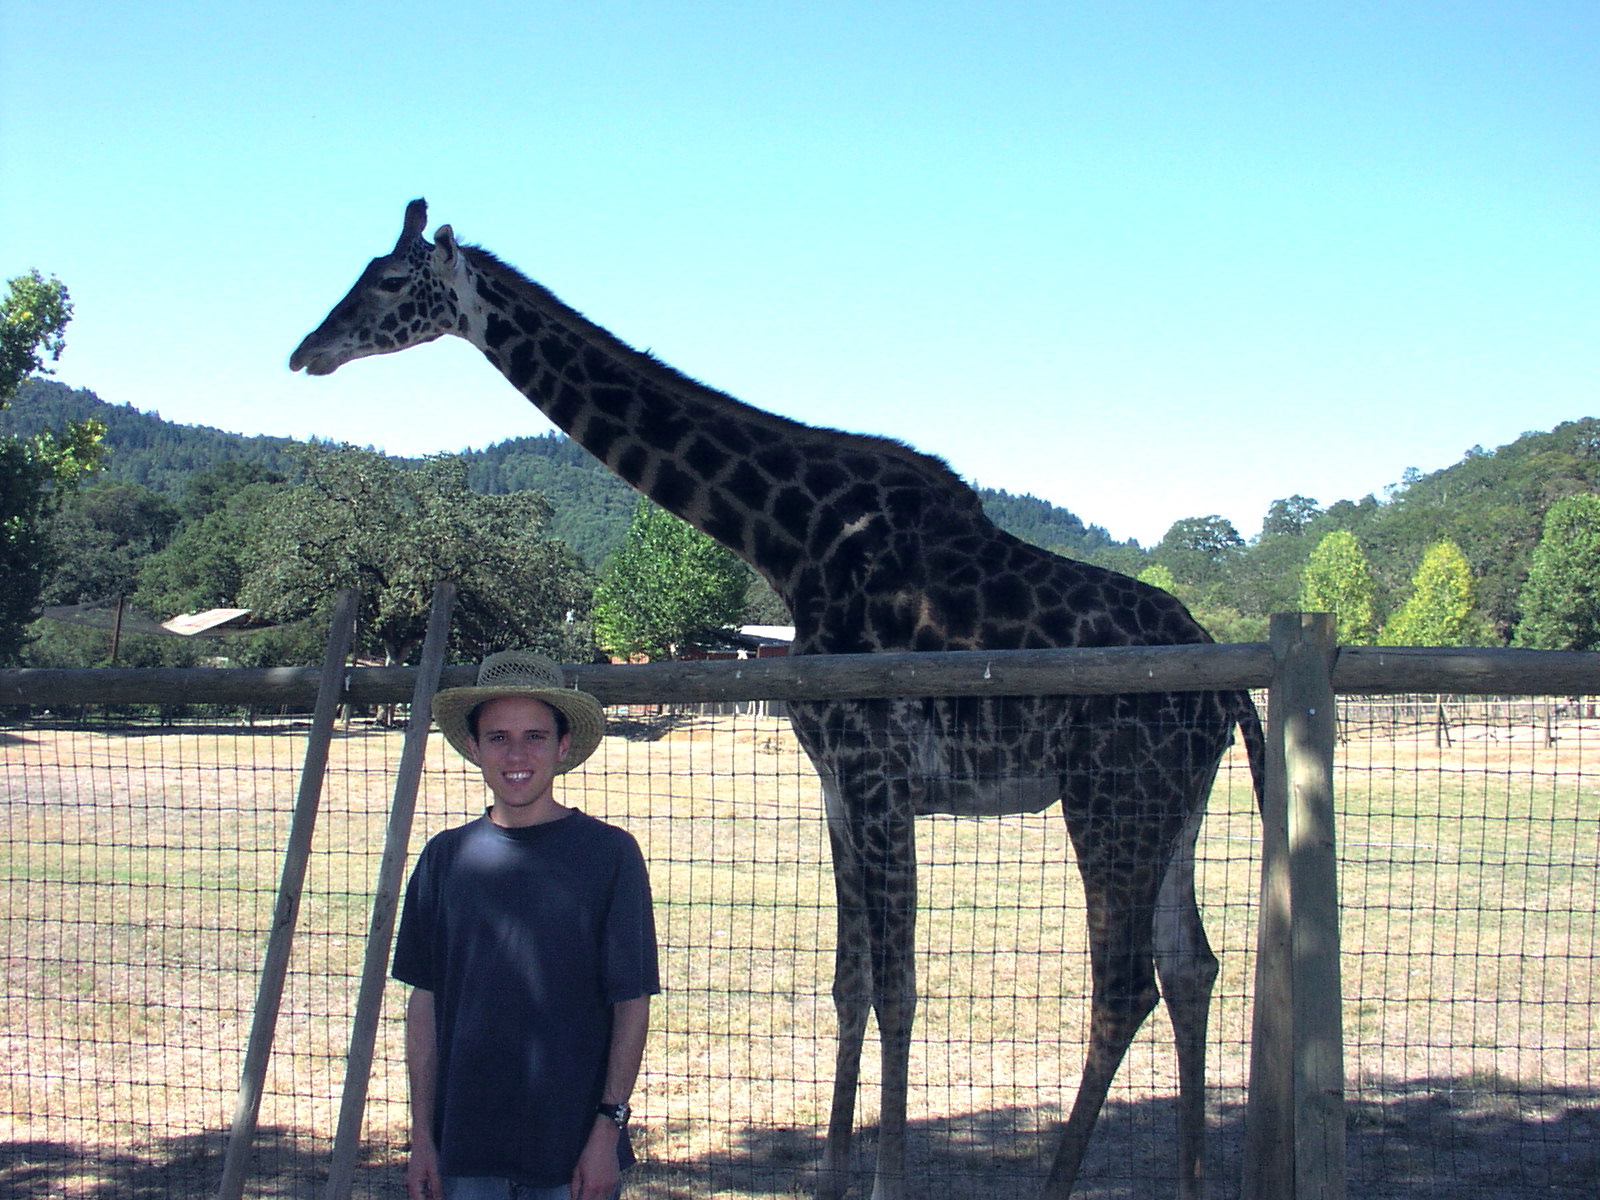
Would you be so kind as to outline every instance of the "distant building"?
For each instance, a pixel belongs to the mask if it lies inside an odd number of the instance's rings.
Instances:
[[[793,626],[744,626],[735,631],[724,631],[694,643],[687,643],[679,647],[677,659],[688,661],[717,661],[783,657],[788,654],[794,637]]]

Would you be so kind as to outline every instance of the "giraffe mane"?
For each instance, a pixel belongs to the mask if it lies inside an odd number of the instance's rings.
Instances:
[[[654,354],[634,348],[557,298],[551,291],[481,246],[461,244],[460,248],[480,272],[514,288],[535,291],[546,311],[558,314],[564,324],[604,353],[625,363],[650,382],[674,392],[691,392],[699,399],[738,410],[743,419],[776,427],[792,438],[818,435],[847,441],[860,452],[893,458],[917,470],[935,488],[960,507],[981,513],[981,503],[974,489],[956,474],[944,459],[917,450],[902,442],[886,436],[842,431],[811,425],[753,406],[695,379],[657,358]]]

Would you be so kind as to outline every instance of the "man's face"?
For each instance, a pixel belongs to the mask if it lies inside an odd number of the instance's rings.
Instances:
[[[529,824],[551,814],[553,804],[552,785],[558,764],[566,757],[570,738],[558,736],[556,716],[550,706],[538,700],[513,697],[488,701],[478,711],[478,733],[471,743],[485,782],[496,799],[496,808],[507,824]]]

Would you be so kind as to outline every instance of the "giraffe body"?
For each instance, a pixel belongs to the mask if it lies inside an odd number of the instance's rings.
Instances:
[[[393,253],[373,260],[352,290],[293,354],[290,367],[324,375],[351,359],[405,348],[449,333],[468,339],[557,425],[630,484],[742,556],[785,598],[796,624],[795,654],[1201,643],[1211,640],[1174,597],[1128,577],[1041,551],[993,527],[972,491],[940,461],[886,439],[813,428],[740,403],[625,345],[483,250],[458,244],[447,225],[425,240],[426,205],[414,200]],[[1180,1196],[1199,1197],[1204,1126],[1204,1036],[1216,961],[1206,941],[1193,892],[1193,848],[1215,771],[1239,723],[1260,788],[1262,746],[1255,710],[1245,693],[792,702],[791,721],[823,784],[838,903],[834,998],[840,1026],[833,1106],[817,1194],[835,1200],[848,1188],[858,1067],[870,1009],[882,1042],[883,1091],[873,1200],[905,1200],[904,1127],[915,992],[916,815],[1035,813],[1060,800],[1086,890],[1093,983],[1089,1057],[1043,1196],[1068,1197],[1110,1082],[1132,1038],[1161,995],[1168,1001],[1178,1045]]]

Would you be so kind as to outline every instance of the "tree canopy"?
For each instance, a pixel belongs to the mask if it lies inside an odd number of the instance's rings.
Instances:
[[[65,328],[72,316],[72,306],[67,288],[53,276],[47,280],[35,269],[8,282],[8,295],[0,303],[0,408],[12,400],[24,379],[37,372],[49,374],[46,363],[58,361],[65,347]]]
[[[58,566],[42,597],[46,604],[73,604],[135,593],[143,565],[169,542],[181,519],[177,508],[168,499],[140,485],[116,479],[101,479],[66,498],[49,524],[48,531]]]
[[[1470,564],[1474,604],[1466,638],[1498,646],[1534,636],[1526,587],[1547,512],[1566,497],[1600,494],[1600,418],[1583,418],[1490,450],[1473,447],[1453,466],[1427,474],[1413,470],[1381,493],[1327,504],[1296,493],[1270,503],[1260,535],[1247,541],[1222,516],[1184,517],[1151,549],[1112,540],[1099,529],[1040,499],[979,489],[985,510],[1002,529],[1060,553],[1136,576],[1158,563],[1170,574],[1172,590],[1218,640],[1262,640],[1269,614],[1303,607],[1302,579],[1315,549],[1333,532],[1349,534],[1368,563],[1374,625],[1392,620],[1412,592],[1412,578],[1427,547],[1452,540]],[[92,420],[106,425],[106,476],[145,486],[177,505],[183,519],[172,541],[141,564],[141,585],[170,598],[153,610],[237,602],[238,582],[225,578],[267,502],[255,491],[274,479],[305,480],[288,439],[236,435],[205,427],[180,426],[36,375],[23,379],[13,405],[0,411],[0,432],[27,443],[46,433],[53,447],[66,427]],[[553,509],[543,533],[567,542],[590,565],[602,562],[620,546],[638,501],[635,494],[563,435],[514,439],[464,454],[471,492],[499,496],[531,488],[544,494]],[[68,487],[31,451],[19,463],[44,472],[34,493],[49,511]],[[781,605],[768,596],[764,621],[780,623]],[[12,452],[0,475],[14,477],[20,457]],[[419,460],[391,459],[404,470],[422,469]],[[235,509],[232,497],[245,491],[253,497]]]
[[[1470,643],[1472,630],[1473,587],[1471,570],[1459,547],[1447,539],[1436,543],[1427,550],[1413,578],[1411,595],[1383,626],[1378,640],[1385,645],[1457,646]]]
[[[429,458],[413,469],[372,451],[348,446],[313,445],[302,450],[306,483],[274,491],[267,497],[260,526],[252,538],[240,590],[241,603],[266,619],[292,621],[324,613],[340,588],[355,587],[362,593],[359,644],[383,654],[386,663],[405,663],[421,645],[435,582],[454,580],[459,586],[454,626],[455,647],[470,658],[512,645],[539,649],[569,659],[585,641],[590,580],[584,567],[568,547],[548,535],[549,504],[536,494],[485,496],[468,490],[465,465],[458,455]]]
[[[1302,577],[1301,605],[1305,611],[1330,612],[1336,616],[1336,639],[1343,644],[1370,644],[1374,638],[1373,579],[1367,559],[1355,537],[1347,531],[1335,531],[1323,537],[1311,555]]]
[[[1591,651],[1600,649],[1600,496],[1585,494],[1560,499],[1547,513],[1521,597],[1522,618],[1516,630],[1516,644],[1530,648]]]
[[[27,641],[26,626],[37,613],[40,597],[58,563],[45,525],[64,495],[99,464],[104,427],[90,420],[67,426],[60,434],[44,429],[27,436],[13,433],[0,438],[0,580],[0,665],[17,662]],[[9,406],[26,378],[58,360],[65,346],[65,328],[73,313],[66,285],[35,270],[10,280],[6,297],[0,301],[0,410]]]
[[[693,637],[739,625],[751,576],[741,560],[698,530],[646,499],[640,500],[620,548],[603,569],[594,597],[595,638],[602,648],[619,657],[642,655],[655,659],[676,657],[679,647]]]

